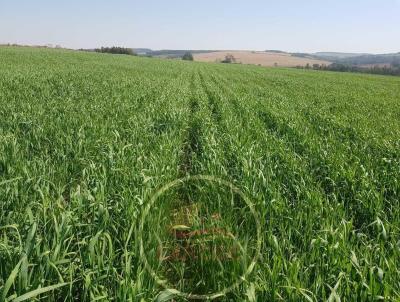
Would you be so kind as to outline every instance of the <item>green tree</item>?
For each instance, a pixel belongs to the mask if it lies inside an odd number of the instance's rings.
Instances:
[[[126,48],[113,46],[114,47],[102,47],[99,49],[95,49],[96,52],[106,53],[117,54],[136,55],[136,53],[130,48]]]
[[[188,52],[187,52],[183,55],[182,60],[193,61],[194,59],[192,53]]]

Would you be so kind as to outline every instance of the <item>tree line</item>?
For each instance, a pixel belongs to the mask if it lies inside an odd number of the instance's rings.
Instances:
[[[95,52],[104,53],[119,54],[132,55],[136,55],[136,53],[130,48],[118,47],[114,46],[112,47],[103,47],[95,49]]]
[[[363,55],[355,57],[345,58],[344,58],[337,62],[335,63],[339,63],[353,65],[364,65],[369,64],[367,65],[378,64],[400,64],[400,53],[396,53],[398,54],[394,54],[372,55]]]
[[[365,67],[354,65],[338,63],[333,63],[329,65],[321,64],[323,65],[317,64],[313,64],[312,67],[309,63],[305,66],[296,66],[296,68],[301,69],[308,69],[321,70],[341,72],[352,72],[363,73],[374,74],[387,75],[400,76],[400,63],[393,63],[390,65],[381,66],[377,65],[370,67]]]

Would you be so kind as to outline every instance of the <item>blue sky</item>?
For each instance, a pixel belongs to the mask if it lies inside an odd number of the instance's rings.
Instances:
[[[249,0],[245,1],[209,0],[196,1],[160,0],[63,0],[0,0],[0,43],[43,44],[59,44],[65,47],[76,48],[87,48],[116,45],[130,47],[146,47],[156,49],[249,49],[256,50],[275,49],[304,52],[325,51],[364,52],[380,53],[400,51],[400,0],[274,0]]]

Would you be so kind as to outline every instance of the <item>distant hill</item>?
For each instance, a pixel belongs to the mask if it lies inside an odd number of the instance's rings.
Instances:
[[[311,54],[318,57],[320,57],[334,59],[339,59],[350,58],[365,55],[369,55],[366,53],[351,53],[333,52],[318,52]]]
[[[319,53],[311,54],[314,58],[325,59],[336,63],[352,65],[387,65],[400,64],[400,53],[386,54],[361,54],[345,53],[323,52],[317,52]]]
[[[384,64],[391,65],[399,65],[400,63],[400,54],[398,53],[396,54],[390,54],[368,55],[363,55],[354,57],[339,59],[339,63],[347,64],[360,65]]]
[[[133,50],[136,54],[140,55],[147,54],[147,53],[152,51],[151,49],[147,48],[133,48]]]
[[[265,52],[270,53],[287,53],[287,52],[279,50],[265,50]]]
[[[351,53],[331,52],[317,52],[315,53],[291,53],[292,56],[301,57],[313,58],[327,60],[333,62],[335,62],[339,60],[344,59],[356,57],[363,55],[367,55],[368,54],[358,53]]]

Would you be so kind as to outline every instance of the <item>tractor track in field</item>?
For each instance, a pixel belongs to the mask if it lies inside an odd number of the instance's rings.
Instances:
[[[207,227],[203,229],[193,226],[191,220],[199,219],[203,219],[207,220],[207,216],[201,216],[206,214],[201,210],[202,204],[197,198],[200,193],[197,186],[189,182],[177,188],[177,198],[171,202],[171,218],[170,241],[174,247],[173,251],[167,256],[167,261],[188,263],[196,260],[201,253],[206,253],[209,243],[205,247],[200,245],[196,245],[196,241],[191,238],[212,236],[225,234],[226,230],[219,228]],[[188,121],[186,135],[182,145],[182,155],[180,160],[178,176],[181,178],[197,175],[198,171],[196,165],[196,161],[201,161],[203,150],[202,140],[204,135],[203,131],[202,110],[203,100],[198,93],[200,89],[206,89],[203,85],[201,74],[193,73],[190,82],[190,89],[191,93],[188,105]],[[222,115],[217,106],[216,100],[208,98],[208,103],[203,103],[211,112],[212,119],[220,126],[221,120]],[[221,217],[219,213],[213,213],[214,216],[208,217],[217,222]],[[195,274],[196,268],[190,268],[190,263],[187,268],[194,271],[185,272],[185,274]],[[182,230],[174,229],[175,226],[184,226],[190,228]],[[177,276],[170,275],[171,280]],[[223,244],[217,247],[223,249]],[[195,78],[199,75],[199,79]]]
[[[218,128],[222,128],[223,132],[225,129],[224,125],[222,125],[222,114],[220,108],[218,107],[217,100],[214,94],[210,91],[205,82],[204,76],[200,73],[200,76],[202,88],[207,96],[208,106],[211,112],[212,117]]]
[[[179,176],[183,177],[190,174],[194,172],[193,169],[193,158],[200,156],[203,151],[201,140],[201,124],[198,117],[196,115],[199,109],[199,102],[196,96],[193,92],[195,91],[196,87],[194,80],[194,75],[192,75],[190,85],[190,89],[192,92],[189,103],[189,119],[186,139],[184,140],[182,150],[182,156],[179,168]]]
[[[224,151],[224,155],[226,162],[226,169],[229,175],[233,179],[240,179],[241,175],[242,167],[241,162],[238,157],[235,151],[232,147],[232,142],[228,140],[228,136],[225,134],[229,132],[226,125],[223,120],[223,116],[219,104],[221,100],[218,96],[207,87],[206,81],[204,78],[203,74],[199,73],[202,87],[207,97],[208,105],[210,111],[217,130],[218,136],[222,143],[222,147]],[[214,85],[217,83],[213,81]]]
[[[166,262],[187,261],[187,257],[191,251],[191,246],[187,243],[190,238],[191,232],[187,230],[174,230],[173,227],[177,225],[182,225],[189,226],[186,218],[191,216],[196,207],[195,201],[190,198],[190,192],[194,187],[184,184],[186,185],[179,185],[176,189],[176,195],[175,199],[171,200],[170,209],[171,213],[166,213],[170,218],[168,229],[169,237],[168,242],[174,248],[165,255]],[[192,175],[196,173],[194,163],[198,157],[200,157],[203,151],[201,140],[202,135],[200,119],[198,114],[200,105],[196,93],[195,75],[193,72],[190,82],[189,87],[191,94],[188,101],[188,116],[187,127],[185,131],[185,136],[181,148],[181,156],[178,165],[178,178],[181,179]],[[168,273],[168,280],[175,280],[176,275]],[[162,247],[158,247],[161,254]]]
[[[179,170],[180,172],[180,176],[185,176],[193,172],[193,163],[194,157],[198,157],[203,152],[202,147],[200,139],[201,135],[201,125],[199,121],[195,116],[197,109],[198,105],[198,101],[195,99],[190,99],[190,114],[188,128],[187,132],[187,136],[183,144],[183,153]]]
[[[202,123],[199,115],[200,105],[198,97],[196,94],[196,84],[195,73],[193,73],[190,79],[190,83],[189,85],[191,94],[189,99],[188,110],[188,122],[185,137],[182,144],[181,150],[182,150],[178,168],[178,178],[183,178],[197,173],[195,163],[201,156],[203,152],[203,148],[201,140],[203,135],[201,127]],[[186,207],[190,207],[193,202],[189,196],[190,186],[188,188],[184,186],[179,186],[177,190],[178,198],[174,206],[177,211]]]

